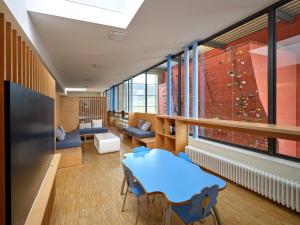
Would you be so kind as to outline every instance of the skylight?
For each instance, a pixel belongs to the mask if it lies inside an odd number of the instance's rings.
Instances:
[[[40,13],[72,19],[78,20],[110,26],[121,28],[127,28],[127,27],[135,15],[142,4],[143,4],[144,0],[42,0],[28,0],[27,5],[27,10],[30,12],[35,12]]]

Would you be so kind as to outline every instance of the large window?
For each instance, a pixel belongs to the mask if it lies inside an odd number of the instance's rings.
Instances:
[[[268,26],[268,15],[263,15],[226,33],[198,47],[199,55],[198,65],[199,95],[198,106],[199,104],[199,116],[209,118],[217,118],[226,120],[268,123]],[[203,137],[236,144],[265,151],[268,151],[268,138],[254,135],[217,129],[209,129],[199,128],[199,135]]]
[[[123,94],[124,102],[124,110],[125,112],[129,112],[129,102],[128,104],[129,100],[129,95],[128,97],[129,93],[129,81],[125,81],[124,84],[124,96]]]
[[[121,83],[118,87],[118,97],[119,95],[118,100],[118,111],[120,112],[124,110],[124,83]]]
[[[146,79],[146,75],[144,74],[140,74],[132,79],[132,111],[135,112],[145,112],[145,92],[146,84],[145,86]]]
[[[278,8],[276,12],[277,20],[276,26],[277,50],[276,54],[277,56],[276,64],[277,68],[276,73],[276,93],[277,97],[276,102],[276,123],[282,125],[300,126],[300,0],[294,0]],[[277,139],[276,142],[276,149],[279,154],[300,158],[300,142]]]
[[[158,80],[158,76],[157,74],[148,72],[147,75],[147,113],[157,113],[157,101],[158,103],[157,94],[158,90],[157,86]]]

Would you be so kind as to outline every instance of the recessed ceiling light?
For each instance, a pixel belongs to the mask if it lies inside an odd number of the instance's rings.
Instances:
[[[126,34],[125,32],[117,31],[110,31],[108,34],[108,38],[111,40],[117,41],[121,41],[124,40],[124,39],[126,35]]]

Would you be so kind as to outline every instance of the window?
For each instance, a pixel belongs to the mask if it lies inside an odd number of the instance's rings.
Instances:
[[[147,113],[157,113],[157,90],[158,75],[154,73],[148,72],[147,75]]]
[[[128,96],[129,92],[129,81],[125,81],[124,84],[124,96],[123,94],[124,102],[124,110],[125,112],[129,112],[129,106],[128,102],[129,98]]]
[[[217,118],[226,120],[268,123],[268,16],[265,14],[226,33],[221,35],[210,41],[198,47],[199,54],[198,65],[199,94],[198,105],[199,116],[209,118]],[[199,136],[206,137],[212,139],[235,144],[266,151],[268,150],[268,138],[260,136],[217,129],[199,128]]]
[[[118,111],[120,112],[124,110],[124,83],[123,83],[118,86],[119,93],[117,94],[119,94],[118,99]]]
[[[118,110],[118,96],[119,98],[118,93],[118,86],[114,86],[113,89],[114,90],[113,93],[113,99],[114,97],[113,101],[114,99],[113,104],[113,111],[117,112]]]
[[[144,74],[140,74],[132,79],[132,112],[145,112],[145,89],[146,75]]]
[[[276,72],[276,96],[277,94],[276,103],[276,124],[283,125],[300,126],[300,0],[294,0],[278,8],[276,12],[277,19],[276,28],[277,49],[276,53],[277,57],[276,64],[277,69]],[[276,152],[283,155],[300,158],[300,142],[278,139],[276,141]]]

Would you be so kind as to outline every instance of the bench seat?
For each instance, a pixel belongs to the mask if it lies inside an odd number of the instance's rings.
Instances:
[[[81,142],[80,135],[78,130],[77,130],[70,132],[66,133],[66,138],[62,141],[56,141],[56,149],[60,149],[58,150],[65,149],[79,147],[81,146]]]
[[[155,132],[151,131],[144,131],[136,127],[132,127],[131,126],[123,128],[123,131],[129,135],[140,139],[147,138],[155,137]]]

